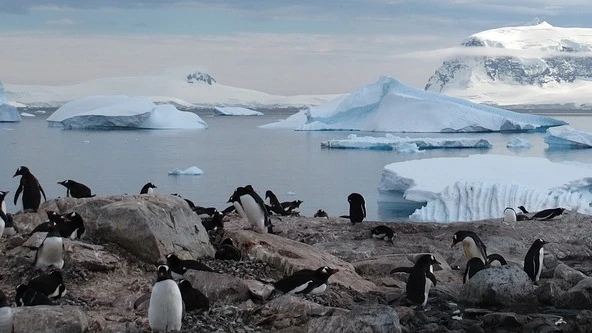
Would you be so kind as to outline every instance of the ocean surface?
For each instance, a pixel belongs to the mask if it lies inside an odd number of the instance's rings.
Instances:
[[[259,128],[257,126],[285,118],[289,115],[268,113],[264,116],[212,116],[208,113],[198,113],[210,127],[205,130],[125,130],[111,131],[89,130],[65,130],[48,126],[46,120],[50,112],[32,117],[24,117],[20,123],[0,123],[0,190],[9,190],[7,210],[14,213],[19,209],[11,203],[20,178],[11,178],[20,165],[28,166],[41,183],[49,199],[66,196],[66,189],[56,183],[69,178],[86,184],[99,196],[115,194],[136,194],[147,181],[156,184],[158,192],[166,194],[177,193],[201,206],[211,206],[222,209],[228,206],[226,202],[236,187],[251,184],[262,197],[267,189],[272,189],[281,201],[303,200],[301,215],[312,216],[318,208],[326,210],[331,217],[348,213],[347,195],[352,192],[359,192],[366,198],[368,219],[385,221],[405,219],[378,207],[377,199],[382,170],[386,164],[413,159],[462,156],[474,154],[496,154],[545,157],[552,161],[574,161],[592,163],[592,151],[584,149],[574,150],[549,150],[543,140],[543,133],[401,134],[412,137],[472,136],[490,139],[493,149],[439,149],[417,154],[388,151],[364,150],[322,149],[320,143],[324,140],[346,138],[349,134],[381,136],[385,133],[351,132],[347,131],[309,132]],[[577,129],[592,132],[592,116],[579,116],[553,115]],[[534,144],[531,149],[509,150],[506,146],[507,140],[519,135]],[[169,176],[168,171],[178,168],[185,169],[195,165],[205,172],[199,176]]]

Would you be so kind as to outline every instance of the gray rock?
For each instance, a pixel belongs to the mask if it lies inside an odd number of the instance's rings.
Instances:
[[[199,290],[209,299],[210,303],[218,302],[221,303],[239,303],[250,299],[250,291],[246,284],[240,279],[231,275],[202,271],[192,271],[185,272],[184,278],[190,282],[194,288]]]
[[[336,312],[345,311],[340,309],[326,307],[299,297],[290,295],[282,295],[266,303],[261,310],[260,315],[264,318],[258,321],[258,325],[265,325],[269,324],[275,329],[283,329],[292,326],[299,326],[304,324],[312,317],[316,317],[330,315]]]
[[[42,306],[18,307],[13,309],[13,315],[14,333],[29,333],[33,332],[40,333],[73,333],[86,332],[88,328],[88,319],[85,313],[79,307],[63,305],[64,306]]]
[[[570,286],[575,286],[578,282],[582,280],[587,277],[583,273],[564,264],[560,264],[555,268],[553,277],[567,282]]]
[[[537,300],[534,293],[534,288],[532,282],[526,273],[521,269],[515,266],[508,265],[506,266],[496,267],[483,270],[478,272],[466,283],[462,287],[460,295],[460,301],[468,304],[484,306],[495,306],[499,305],[511,308],[524,306],[525,307],[537,306]]]
[[[535,293],[540,304],[555,305],[555,302],[559,299],[561,295],[571,287],[568,283],[562,280],[556,279],[550,279],[552,280],[547,280],[540,283],[538,288],[536,288]]]
[[[263,283],[259,281],[255,280],[244,280],[243,282],[247,287],[252,297],[256,299],[263,300],[267,300],[271,295],[275,288],[270,284]]]
[[[483,323],[489,327],[500,327],[511,328],[520,327],[524,325],[524,323],[528,321],[528,317],[514,313],[508,312],[497,312],[487,314],[482,317]]]
[[[577,309],[588,309],[592,308],[592,277],[587,277],[579,282],[565,293],[561,297],[558,301],[558,306],[566,308]]]
[[[80,241],[73,241],[68,239],[64,239],[64,243],[66,250],[65,256],[68,263],[73,263],[74,265],[81,266],[91,271],[110,271],[119,267],[121,260],[120,258],[110,253],[105,251],[103,246],[85,243]]]
[[[309,321],[307,325],[307,333],[328,333],[332,332],[351,333],[360,333],[364,332],[381,333],[398,333],[402,332],[397,313],[393,308],[382,305],[369,305],[356,307],[349,312],[336,314],[319,318],[314,318]]]

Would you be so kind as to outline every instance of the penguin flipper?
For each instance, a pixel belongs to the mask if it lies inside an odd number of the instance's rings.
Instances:
[[[397,267],[392,270],[391,270],[390,274],[396,273],[399,272],[409,273],[409,275],[412,271],[413,267]]]
[[[44,191],[41,185],[39,183],[39,189],[42,194],[44,198],[44,201],[47,201],[45,192]]]
[[[498,261],[502,264],[500,265],[507,265],[507,262],[504,257],[498,254],[495,253],[493,254],[488,255],[487,260],[487,265],[489,266],[492,262],[497,260]]]
[[[50,228],[51,222],[45,222],[40,224],[31,231],[29,235],[32,235],[37,232],[49,232],[50,230]]]
[[[432,273],[428,271],[427,273],[426,271],[426,277],[430,279],[432,282],[434,287],[435,285],[436,287],[437,282],[436,278],[433,273]]]
[[[183,263],[183,268],[187,270],[191,269],[194,270],[206,271],[211,272],[215,272],[213,269],[202,263],[198,261],[194,260],[185,260]]]
[[[19,184],[19,188],[18,186],[16,193],[15,191],[14,201],[14,205],[17,205],[18,198],[23,189],[23,185],[21,184]]]

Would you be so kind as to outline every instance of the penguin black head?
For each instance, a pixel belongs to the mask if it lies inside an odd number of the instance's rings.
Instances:
[[[180,258],[174,254],[169,254],[165,256],[165,257],[167,261],[167,265],[169,266],[176,267],[182,264],[180,263],[182,262]],[[161,266],[163,266],[162,264]]]
[[[25,175],[30,174],[30,170],[25,166],[20,166],[16,171],[13,177],[13,178],[19,175]]]
[[[71,182],[71,180],[63,180],[65,181],[58,182],[56,183],[64,186],[67,188],[68,188]]]
[[[326,278],[327,279],[332,275],[338,272],[340,270],[336,269],[331,269],[331,268],[327,266],[324,266],[319,268],[315,271],[315,275],[316,275],[325,279]]]
[[[55,278],[61,280],[59,281],[63,281],[63,278],[61,272],[57,270],[53,270],[55,271],[52,271],[49,275]]]
[[[237,187],[233,194],[232,194],[227,202],[228,203],[239,201],[240,197],[244,195],[249,193],[254,190],[251,185],[248,185],[244,187]]]
[[[48,210],[46,213],[48,217],[49,221],[51,221],[55,222],[62,219],[62,216],[58,214],[58,213],[54,211]]]
[[[453,242],[451,246],[451,248],[455,246],[457,243],[462,242],[465,238],[469,237],[473,239],[476,243],[481,242],[481,241],[478,235],[474,232],[466,230],[461,230],[456,232],[453,236]]]
[[[364,202],[364,199],[362,195],[358,193],[351,193],[348,197],[348,202],[353,203],[359,203]]]
[[[539,249],[543,247],[544,245],[550,243],[544,240],[539,238],[540,239],[537,239],[533,242],[532,247],[535,248]]]
[[[148,183],[144,186],[147,186],[149,188],[157,188],[157,186],[150,182],[151,183]]]
[[[172,279],[171,271],[169,267],[166,265],[159,265],[157,271],[157,281],[160,281],[168,279]]]
[[[428,268],[432,265],[436,264],[440,264],[433,255],[429,254],[425,254],[425,255],[420,256],[417,260],[414,266],[417,267],[421,267]]]
[[[179,288],[182,290],[187,290],[191,288],[193,288],[192,287],[191,283],[187,280],[183,279],[181,279],[178,283]]]
[[[314,214],[314,217],[323,217],[328,218],[328,214],[324,210],[320,209]]]
[[[2,201],[6,196],[9,192],[10,191],[0,191],[0,201]]]
[[[6,296],[2,290],[0,290],[0,307],[8,307],[9,305],[8,301]]]
[[[272,191],[271,190],[267,190],[265,193],[265,199],[267,199],[271,196],[274,195]]]
[[[227,238],[220,244],[223,245],[229,245],[234,246],[233,242],[234,242],[232,238]]]
[[[529,213],[523,205],[517,207],[522,211],[522,213],[527,214]]]

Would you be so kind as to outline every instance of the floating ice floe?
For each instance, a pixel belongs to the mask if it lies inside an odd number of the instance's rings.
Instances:
[[[592,179],[590,171],[592,166],[579,163],[555,163],[543,158],[496,155],[472,155],[468,157],[440,158],[408,161],[389,164],[384,167],[379,188],[379,205],[387,209],[413,212],[409,218],[415,221],[432,221],[437,222],[470,221],[491,218],[502,218],[505,207],[515,207],[523,205],[531,211],[561,207],[587,214],[592,214]]]
[[[72,101],[62,106],[46,119],[51,126],[61,126],[68,129],[107,129],[130,128],[159,129],[200,129],[207,128],[207,124],[195,113],[180,111],[170,104],[157,105],[145,97],[111,96],[91,96]]]
[[[341,96],[327,103],[307,109],[278,122],[261,126],[265,128],[290,128],[298,130],[348,130],[390,132],[485,132],[508,131],[541,131],[553,126],[565,125],[565,122],[548,117],[514,112],[494,107],[473,103],[469,101],[423,90],[407,86],[392,77],[381,77],[378,81],[364,86],[348,95]]]
[[[408,151],[414,147],[418,150],[448,148],[491,148],[492,144],[489,140],[481,138],[421,138],[399,137],[391,134],[387,134],[383,137],[363,136],[358,136],[355,134],[351,134],[345,139],[335,139],[321,142],[321,147],[325,148],[342,149],[360,149]]]
[[[35,115],[30,113],[24,112],[22,112],[20,113],[22,117],[35,117]]]
[[[532,144],[527,140],[520,137],[514,137],[508,141],[506,147],[509,148],[531,148],[532,146]]]
[[[575,129],[570,126],[562,126],[555,128],[549,128],[546,133],[544,137],[544,141],[548,144],[549,148],[561,149],[580,148],[592,148],[592,133],[581,131]]]
[[[168,172],[168,175],[202,175],[204,172],[199,168],[195,166],[193,166],[183,170],[176,168]]]
[[[265,115],[261,112],[242,107],[215,107],[213,113],[214,116],[246,116],[261,115]]]

